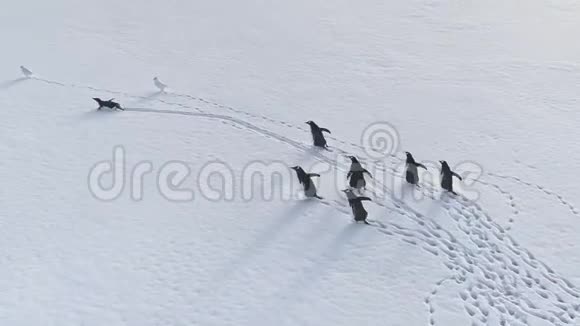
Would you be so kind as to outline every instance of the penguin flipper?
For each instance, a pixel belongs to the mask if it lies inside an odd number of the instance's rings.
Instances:
[[[322,132],[326,132],[330,134],[332,133],[327,129],[325,128],[320,128],[321,133]]]
[[[419,167],[423,168],[423,169],[427,170],[427,167],[424,165],[420,163],[417,163],[416,166]]]
[[[461,176],[455,172],[451,171],[453,172],[451,172],[453,176],[457,177],[459,180],[463,180]]]

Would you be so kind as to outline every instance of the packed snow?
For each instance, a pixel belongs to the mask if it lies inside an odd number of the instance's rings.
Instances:
[[[433,0],[391,1],[253,1],[22,0],[3,4],[0,14],[0,181],[0,325],[20,326],[277,325],[438,325],[442,326],[485,325],[580,325],[580,191],[576,169],[580,160],[580,41],[580,2],[563,0],[453,2]],[[351,154],[373,175],[357,194],[373,200],[364,202],[370,225],[355,223],[345,192]],[[313,179],[321,199],[306,198],[291,166],[321,175]],[[453,180],[457,197],[440,189],[440,160],[446,160],[464,180]],[[405,150],[424,165],[417,188],[405,182]],[[310,120],[327,129],[328,149],[314,148],[308,124]],[[118,102],[124,110],[98,109],[93,97]]]

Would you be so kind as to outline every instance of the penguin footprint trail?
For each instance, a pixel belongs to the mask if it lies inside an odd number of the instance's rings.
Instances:
[[[169,96],[191,100],[208,105],[214,108],[224,109],[245,116],[243,117],[252,118],[272,123],[301,131],[307,131],[304,128],[289,122],[270,118],[266,116],[251,113],[229,106],[221,104],[188,94],[178,93],[164,93],[166,85],[162,84],[163,90],[160,91]],[[198,107],[176,102],[172,102],[162,99],[136,95],[125,92],[106,89],[85,85],[61,82],[29,75],[34,79],[48,84],[53,85],[83,89],[87,89],[110,94],[124,96],[128,98],[133,98],[141,100],[153,101],[190,110],[203,111]],[[576,215],[580,215],[580,211],[567,201],[561,195],[547,191],[543,187],[526,182],[519,178],[503,176],[489,172],[487,174],[493,177],[497,177],[503,179],[510,179],[525,185],[532,187],[558,199],[559,202],[566,206]],[[367,149],[359,144],[342,140],[338,138],[327,136],[327,138],[365,153]],[[401,163],[395,154],[388,154],[386,158],[395,165]],[[388,169],[379,167],[379,170],[386,172],[395,177],[397,172],[394,168]],[[488,182],[480,182],[485,186],[500,190],[500,185]],[[509,201],[513,201],[514,196],[509,193]],[[156,87],[160,87],[156,82],[157,76],[154,80]],[[225,122],[230,126],[235,127],[235,125]],[[348,151],[341,150],[342,153],[348,153]]]
[[[222,109],[254,119],[283,126],[283,127],[296,129],[300,131],[307,131],[303,128],[290,122],[275,119],[262,115],[253,114],[234,107],[228,106],[221,104],[188,94],[178,93],[171,93],[170,96],[191,100],[209,105],[214,108]],[[513,217],[509,219],[509,224],[508,229],[511,229],[511,225],[515,222],[515,217],[519,212],[515,207],[516,205],[514,195],[508,192],[504,191],[502,187],[497,184],[489,182],[479,182],[483,185],[492,189],[496,190],[505,197],[508,204],[512,209],[512,213]],[[365,153],[368,149],[358,144],[342,140],[336,137],[327,136],[325,137],[341,144],[348,146],[356,150]],[[401,163],[395,154],[385,156],[393,165],[397,165]],[[417,172],[405,175],[408,183],[418,183],[418,180],[409,180],[409,178],[413,178],[419,174]],[[379,170],[386,172],[395,177],[398,177],[396,169],[386,169],[379,167]],[[411,155],[412,161],[410,169],[422,168],[427,169],[424,165],[415,162]],[[319,137],[323,139],[319,142],[328,149],[324,135],[320,133]],[[573,210],[573,206],[565,202],[566,205],[572,209],[575,214],[578,214],[578,210]],[[315,138],[313,134],[314,143],[318,142]],[[348,153],[348,151],[341,150],[342,153]],[[319,127],[315,124],[314,130]],[[560,201],[564,197],[559,196]],[[372,149],[379,153],[380,151]],[[410,155],[409,151],[405,153]],[[409,158],[406,163],[409,164]],[[494,176],[491,172],[488,174]]]
[[[539,281],[542,278],[558,286],[571,296],[573,300],[578,298],[577,294],[567,281],[560,279],[554,275],[548,278],[546,273],[554,273],[543,264],[534,264],[529,260],[532,255],[528,253],[520,251],[511,243],[503,244],[507,246],[505,251],[500,250],[500,244],[487,244],[483,241],[490,242],[491,236],[480,229],[487,228],[493,231],[493,223],[489,217],[485,218],[486,222],[475,226],[473,222],[483,218],[476,215],[471,218],[465,213],[461,213],[462,209],[455,208],[453,212],[457,221],[464,221],[468,224],[468,228],[462,228],[463,232],[480,248],[477,253],[481,253],[486,248],[492,248],[494,255],[489,254],[484,255],[485,259],[478,262],[482,265],[477,265],[477,255],[464,246],[463,256],[468,264],[462,271],[460,263],[456,258],[462,256],[454,251],[461,252],[453,247],[454,238],[446,242],[442,242],[445,246],[435,250],[426,246],[425,250],[436,255],[442,252],[448,255],[451,263],[446,265],[453,271],[461,270],[459,279],[467,279],[468,274],[477,275],[478,269],[483,278],[475,276],[475,283],[482,294],[487,290],[487,295],[479,294],[473,290],[474,286],[470,287],[472,297],[475,303],[471,305],[466,303],[466,311],[470,316],[478,318],[482,323],[486,323],[490,310],[494,310],[501,316],[501,320],[512,320],[525,322],[526,315],[532,315],[545,320],[554,324],[568,323],[575,319],[578,312],[577,305],[569,304],[552,305],[552,310],[546,313],[536,308],[537,304],[518,305],[514,300],[509,297],[510,292],[504,289],[502,298],[502,287],[498,287],[488,280],[501,279],[507,278],[506,273],[512,273],[512,288],[525,284],[531,288],[533,284],[529,280],[534,279],[536,284],[540,284],[539,289],[531,293],[530,298],[537,294],[536,299],[545,300],[550,299],[548,288]],[[392,227],[378,221],[368,221],[374,226],[387,235],[399,234],[406,243],[417,245],[422,243],[429,244],[432,248],[438,246],[437,241],[433,241],[429,236],[415,234],[398,226]],[[520,270],[513,266],[519,266],[527,264],[537,269],[539,265],[547,268],[534,278],[534,270],[526,270],[526,277],[519,280]],[[496,225],[494,236],[503,241],[506,230]],[[491,263],[499,263],[504,273],[494,273],[496,267]],[[448,177],[460,177],[449,169],[445,171]],[[557,294],[557,288],[552,296],[557,298],[558,302],[567,302]],[[511,253],[516,253],[518,257],[504,258],[500,253],[507,257]],[[519,256],[525,257],[521,263],[517,262]],[[356,218],[357,205],[352,210]],[[475,227],[476,231],[469,230],[469,226]],[[512,265],[510,269],[507,264],[508,259]],[[487,215],[477,208],[482,214]],[[433,238],[438,239],[437,234]],[[561,317],[565,314],[569,317]],[[464,220],[460,219],[462,214]],[[476,265],[477,269],[471,266]],[[546,305],[551,305],[550,301]]]
[[[577,294],[568,282],[553,275],[546,277],[552,271],[541,263],[534,263],[531,259],[536,259],[528,252],[522,251],[505,237],[506,230],[496,225],[478,206],[471,210],[477,214],[469,214],[462,211],[469,205],[465,202],[461,208],[452,208],[448,199],[446,207],[458,222],[458,227],[479,248],[476,253],[464,245],[458,248],[452,243],[459,243],[454,237],[441,241],[433,240],[441,237],[438,233],[418,235],[396,226],[389,226],[378,221],[368,221],[383,233],[389,235],[399,234],[405,242],[415,245],[428,244],[431,248],[425,246],[425,250],[436,255],[446,254],[450,262],[444,265],[459,273],[458,279],[468,280],[473,277],[469,290],[474,304],[466,303],[466,313],[485,324],[491,310],[495,310],[502,320],[513,320],[524,322],[528,314],[555,324],[569,323],[576,318],[577,305],[570,303],[557,294],[558,288],[562,289],[572,297],[567,300],[577,299]],[[546,311],[536,308],[540,305],[526,302],[526,305],[520,305],[511,298],[511,288],[517,288],[523,284],[532,289],[536,284],[539,288],[531,291],[528,297],[535,297],[535,301],[548,301],[543,304],[550,307]],[[349,198],[354,201],[353,214],[359,221],[364,214],[357,213],[359,198]],[[509,278],[513,279],[510,285],[495,286],[494,281]],[[551,292],[548,286],[542,283],[542,279],[558,286]],[[448,168],[445,172],[450,177],[460,177]],[[557,301],[565,304],[554,305],[550,298],[557,298]],[[525,277],[520,277],[521,271],[530,267],[534,268],[525,271]],[[501,266],[502,272],[496,272],[497,265]],[[483,253],[484,259],[478,259],[478,255]],[[539,266],[545,266],[544,270],[538,271]],[[496,238],[502,242],[491,242]],[[435,229],[441,229],[435,223]]]
[[[530,316],[541,319],[553,325],[569,325],[578,320],[580,305],[580,293],[569,281],[558,275],[549,267],[520,246],[507,234],[507,230],[496,224],[481,207],[458,196],[456,201],[448,197],[443,200],[445,209],[455,222],[458,232],[445,229],[432,219],[416,211],[406,203],[393,197],[392,209],[379,201],[374,204],[395,211],[418,226],[417,230],[373,220],[367,221],[383,234],[390,236],[396,235],[407,243],[418,246],[430,253],[443,259],[445,264],[465,288],[458,294],[465,302],[465,310],[475,325],[486,324],[492,310],[503,323],[526,325]],[[159,110],[143,108],[124,108],[130,112],[188,115],[217,119],[240,126],[304,151],[309,151],[309,147],[279,134],[231,116],[206,113],[201,109],[180,103],[175,103],[160,99],[149,99],[165,104],[198,111],[197,113],[169,110]],[[366,210],[360,208],[360,203],[371,198],[354,196],[351,189],[346,195],[356,220],[366,220]],[[147,98],[126,93],[36,78],[38,80],[52,85],[82,88],[139,99]],[[315,146],[328,147],[323,133],[331,133],[328,129],[322,128],[310,121],[310,126]],[[337,169],[342,170],[333,159],[327,157],[321,152],[316,152],[313,157],[319,161],[329,163]],[[575,207],[555,193],[539,188],[546,194],[553,195],[577,214]],[[375,180],[374,187],[386,193],[392,193],[389,189]],[[355,188],[366,187],[358,175],[354,178]],[[301,182],[310,195],[318,197],[315,188],[307,187]],[[449,169],[443,177],[459,176]],[[271,119],[277,123],[289,127],[294,125]],[[354,174],[348,171],[351,183]],[[241,111],[230,107],[230,112]],[[308,180],[316,175],[307,174]],[[338,148],[343,154],[348,151]],[[247,117],[251,115],[237,112]],[[430,317],[432,325],[436,321]],[[350,142],[349,146],[358,147]],[[341,212],[345,212],[342,208],[337,207]]]

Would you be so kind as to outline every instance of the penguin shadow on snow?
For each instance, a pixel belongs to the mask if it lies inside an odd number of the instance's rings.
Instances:
[[[419,190],[418,190],[416,185],[413,185],[405,182],[401,182],[399,187],[400,195],[403,201],[407,203],[411,202],[415,202],[417,200],[415,196],[421,191]]]
[[[92,108],[87,111],[85,111],[79,114],[79,120],[97,120],[110,119],[114,116],[113,114],[120,111],[112,110],[105,110],[107,109],[97,110],[96,108]]]
[[[31,78],[20,77],[22,78],[19,78],[12,80],[5,81],[0,83],[0,90],[8,89],[17,85]]]
[[[229,262],[220,267],[218,271],[212,272],[213,277],[210,283],[212,288],[214,285],[223,286],[225,281],[229,279],[237,271],[242,270],[246,267],[252,265],[252,260],[260,256],[260,254],[268,249],[272,243],[276,243],[276,238],[292,224],[303,214],[309,209],[317,206],[317,200],[307,199],[295,202],[281,214],[275,217],[271,218],[267,216],[263,217],[264,222],[267,226],[260,229],[259,233],[246,245],[240,251],[236,252],[232,255],[233,259]]]
[[[297,152],[297,156],[293,157],[293,162],[296,162],[300,166],[310,169],[314,164],[319,162],[317,158],[313,158],[313,156],[318,157],[327,150],[321,149],[313,146],[303,150]]]
[[[295,157],[293,157],[293,162],[294,162],[298,163],[295,165],[303,166],[306,168],[310,169],[310,167],[314,164],[312,163],[319,162],[312,158],[313,153],[315,155],[318,153],[315,148],[310,148],[308,149],[303,151],[299,151],[297,152]]]
[[[327,153],[330,151],[327,149],[322,148],[312,145],[303,151],[303,155],[298,159],[305,158],[303,159],[309,158],[311,159],[313,155],[315,156],[319,156],[323,154],[323,153]]]
[[[398,189],[400,189],[400,194],[398,194],[402,200],[404,202],[411,207],[419,211],[429,219],[434,219],[439,223],[447,211],[444,205],[443,199],[450,194],[445,193],[445,192],[439,195],[432,193],[428,195],[423,194],[421,190],[416,187],[418,186],[403,181]],[[428,223],[428,220],[424,220],[419,224]]]
[[[334,267],[335,263],[343,259],[348,245],[352,243],[352,240],[358,237],[366,231],[369,232],[375,230],[365,225],[355,223],[350,221],[345,224],[340,232],[320,251],[315,254],[309,255],[315,259],[307,259],[312,263],[303,269],[295,277],[285,282],[286,286],[277,290],[273,295],[268,306],[262,308],[261,312],[255,315],[255,321],[259,321],[266,317],[278,307],[283,306],[288,310],[292,309],[287,304],[301,304],[310,291],[321,283],[324,278]],[[330,220],[326,218],[322,218],[323,224],[327,225]],[[327,228],[312,233],[314,237]],[[305,252],[312,251],[312,248],[307,247]],[[304,241],[308,244],[310,241]]]
[[[436,195],[434,200],[429,199],[431,203],[428,208],[424,215],[433,219],[437,220],[439,223],[442,222],[442,218],[445,217],[447,210],[445,206],[445,201],[452,199],[454,195],[443,191],[440,195]],[[451,217],[450,220],[454,220]]]

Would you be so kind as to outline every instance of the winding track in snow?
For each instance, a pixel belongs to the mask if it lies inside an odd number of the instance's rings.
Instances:
[[[572,321],[575,317],[575,314],[578,310],[578,306],[573,305],[565,308],[565,314],[561,311],[547,311],[553,314],[551,316],[532,310],[528,301],[528,307],[520,308],[525,312],[529,314],[556,324],[560,322],[567,323],[569,320],[562,316],[566,314]],[[504,196],[514,216],[518,214],[517,206],[513,195],[505,190],[499,185],[479,180],[475,180],[480,183],[494,188]],[[577,209],[568,202],[564,200],[562,196],[547,190],[540,186],[534,185],[545,193],[556,197],[565,205],[569,207],[573,214],[577,214]],[[483,310],[481,314],[481,320],[483,323],[487,323],[487,317],[489,313],[489,310]],[[506,232],[510,230],[515,218],[510,218],[508,226],[504,229],[500,229],[501,232]],[[219,107],[227,108],[231,111],[238,112],[243,112],[234,108],[228,107],[215,103],[210,103]],[[280,121],[261,116],[261,118],[273,122],[280,123]],[[340,143],[351,145],[356,147],[360,147],[355,144],[342,141],[339,140]],[[547,296],[545,292],[537,291],[541,297],[546,298]],[[186,97],[207,102],[206,100],[187,95]],[[516,315],[513,310],[503,309],[499,309],[507,311],[512,315]],[[574,298],[577,298],[576,292],[566,291],[567,293],[571,293]],[[525,321],[522,317],[516,318],[512,316],[514,319],[522,321],[525,325]],[[528,280],[523,282],[530,288],[531,281]],[[486,236],[480,236],[487,241],[490,241]],[[544,290],[547,288],[543,285],[539,287]],[[281,123],[287,126],[291,126],[291,124],[285,123]],[[525,182],[518,178],[513,178],[518,181]],[[305,129],[297,126],[295,127],[301,130]],[[507,318],[502,317],[502,320],[506,320],[511,318]],[[406,240],[410,243],[415,244],[413,241]],[[561,298],[557,297],[558,301],[562,302]],[[491,302],[489,295],[487,302]],[[493,261],[489,255],[488,260]],[[245,115],[253,116],[245,112]],[[494,176],[493,172],[488,174]],[[537,278],[535,283],[539,283]],[[549,279],[554,282],[553,278]],[[568,282],[563,282],[568,285]],[[473,310],[471,309],[468,313]]]
[[[392,224],[380,222],[377,228],[380,232],[389,235],[395,234],[433,254],[445,259],[444,263],[454,274],[458,283],[465,284],[467,296],[465,310],[472,319],[474,325],[482,325],[486,323],[491,310],[498,314],[500,320],[509,321],[510,325],[521,324],[526,325],[528,316],[534,316],[545,320],[553,325],[569,325],[578,318],[580,307],[580,292],[569,282],[533,256],[529,251],[520,247],[504,228],[495,223],[479,205],[458,196],[454,202],[448,197],[443,197],[444,207],[449,215],[456,221],[459,232],[457,236],[438,225],[436,221],[416,211],[406,203],[392,196],[395,211],[422,226],[419,230],[411,230]],[[148,113],[188,115],[220,120],[237,125],[285,143],[298,149],[311,152],[310,147],[273,132],[232,116],[206,113],[200,108],[159,99],[151,99],[166,104],[197,112],[140,108],[127,109],[130,111]],[[132,95],[128,93],[37,78],[38,80],[54,85],[87,89],[135,98],[148,99],[147,97]],[[343,168],[338,166],[334,160],[320,153],[313,153],[316,159],[330,164],[339,170],[346,172]],[[376,186],[386,193],[393,193],[377,181]],[[475,244],[476,249],[468,248],[461,240]],[[291,127],[290,123],[282,123],[278,120],[265,120]],[[341,141],[336,142],[360,148],[357,144]],[[240,110],[229,108],[247,116],[253,116]],[[380,206],[391,209],[382,203],[376,202]],[[431,199],[439,199],[431,193]],[[301,130],[307,130],[298,126],[293,126]]]
[[[263,115],[255,114],[230,106],[221,104],[204,98],[182,93],[163,93],[169,96],[181,97],[196,101],[243,115],[249,117],[266,121],[287,127],[296,129],[302,131],[308,132],[308,129],[292,123],[283,120],[275,119]],[[510,180],[536,189],[544,193],[557,199],[561,204],[565,206],[575,215],[580,215],[580,210],[578,209],[561,195],[538,184],[534,184],[517,177],[511,176],[507,176],[492,172],[486,172],[488,176],[499,179]],[[514,215],[518,215],[514,195],[503,189],[500,185],[478,179],[475,181],[485,186],[490,187],[495,189],[506,198],[506,200]],[[330,139],[343,145],[347,145],[363,151],[369,150],[359,144],[343,140],[328,134],[326,138]],[[370,148],[376,152],[383,154],[395,164],[404,162],[396,156],[404,151],[393,153],[382,153],[380,149]],[[512,216],[509,221],[509,225],[506,229],[510,230],[514,221]],[[393,172],[397,173],[393,168]]]
[[[487,174],[492,177],[496,178],[510,181],[515,182],[519,184],[527,186],[539,191],[551,197],[556,199],[559,203],[569,209],[571,213],[577,216],[580,216],[580,210],[569,201],[560,194],[554,191],[550,190],[543,186],[539,184],[528,182],[518,177],[514,176],[508,176],[497,173],[489,172]]]
[[[184,98],[196,101],[243,115],[247,117],[258,119],[302,131],[308,132],[308,130],[300,126],[283,120],[275,119],[262,115],[252,113],[200,97],[182,93],[160,93],[155,94],[172,96]],[[81,85],[70,83],[66,83],[39,77],[33,77],[29,79],[40,81],[49,84],[65,87],[70,87],[93,90],[101,92],[145,100],[151,100],[173,106],[177,106],[186,109],[193,109],[201,113],[201,109],[196,107],[174,102],[170,102],[162,99],[145,96],[134,95],[127,92],[113,90],[95,87],[87,85]],[[515,176],[508,176],[492,172],[486,172],[488,176],[498,179],[509,180],[535,189],[545,194],[554,198],[561,204],[565,206],[575,215],[580,215],[580,210],[574,206],[571,202],[565,199],[564,196],[541,185],[532,183]],[[480,180],[475,180],[483,185],[494,188],[507,198],[508,206],[515,207],[514,198],[512,194],[504,190],[497,184]],[[333,136],[329,135],[325,137],[331,139],[341,144],[350,146],[365,151],[369,149],[352,142],[342,140]],[[404,161],[397,157],[402,151],[395,153],[382,153],[392,161],[399,164]],[[380,153],[380,149],[372,148],[370,149]],[[389,172],[396,173],[397,171],[393,169]]]
[[[221,104],[204,98],[182,93],[172,93],[158,92],[153,95],[165,95],[188,99],[207,104],[217,108],[224,109],[247,117],[261,120],[306,132],[309,130],[293,123],[278,119],[274,119],[264,115],[255,114],[230,106]],[[191,109],[202,112],[200,108],[179,103],[166,101],[162,99],[144,96],[134,95],[127,92],[117,91],[85,85],[70,84],[38,77],[32,77],[35,79],[50,84],[66,87],[72,87],[88,89],[107,93],[145,100],[151,100],[173,106],[177,106],[186,109]],[[511,176],[507,176],[491,172],[486,172],[488,176],[498,179],[510,180],[533,188],[557,199],[559,203],[565,206],[575,215],[580,215],[580,211],[573,204],[566,200],[563,196],[540,185],[531,183],[517,177]],[[509,192],[504,190],[500,185],[478,179],[473,181],[496,190],[505,198],[507,205],[511,208],[512,214],[508,221],[507,231],[511,229],[516,217],[519,213],[514,195]],[[383,155],[396,165],[405,162],[396,156],[404,152],[401,151],[394,153],[382,153],[380,149],[374,148],[369,148],[372,150]],[[341,144],[349,146],[365,152],[369,149],[361,145],[351,142],[342,140],[331,135],[327,135],[327,138],[335,141]],[[396,169],[392,168],[389,171],[383,170],[398,178]],[[434,185],[430,184],[432,194]]]
[[[188,94],[178,93],[158,93],[174,97],[183,98],[207,104],[216,108],[224,109],[247,117],[257,119],[276,124],[286,127],[296,129],[303,132],[309,132],[308,129],[284,120],[274,119],[264,115],[254,114],[231,106],[225,105],[199,97]],[[512,212],[512,216],[509,218],[508,223],[507,230],[511,229],[516,217],[519,213],[515,199],[513,195],[505,190],[497,184],[489,183],[479,179],[480,180],[474,180],[485,186],[490,187],[498,191],[505,199]],[[405,162],[396,156],[404,152],[401,151],[392,153],[384,153],[381,149],[373,148],[369,148],[378,154],[382,155],[396,165]],[[346,145],[365,152],[369,149],[359,144],[340,139],[331,135],[325,137],[343,145]],[[388,169],[383,169],[384,172],[388,172],[395,177],[400,177],[395,168]],[[434,192],[433,187],[430,191]]]
[[[505,229],[498,225],[475,203],[463,202],[460,208],[453,207],[454,202],[447,197],[443,201],[450,215],[458,222],[458,226],[478,248],[475,253],[448,231],[443,230],[437,223],[431,220],[433,226],[429,235],[441,240],[436,244],[393,225],[387,227],[384,223],[379,227],[383,233],[392,230],[396,233],[405,237],[404,241],[414,245],[420,244],[416,240],[439,247],[437,251],[445,253],[449,261],[446,267],[460,272],[464,275],[470,274],[471,283],[468,288],[473,303],[465,306],[467,313],[475,319],[474,324],[486,324],[490,309],[495,308],[506,319],[505,313],[525,323],[525,315],[531,315],[557,325],[561,323],[570,324],[576,317],[577,310],[571,310],[569,305],[554,305],[548,308],[541,308],[534,304],[520,302],[521,295],[513,293],[523,283],[530,289],[525,298],[535,297],[540,301],[558,297],[557,291],[549,288],[546,282],[542,283],[541,278],[551,279],[555,289],[560,288],[577,300],[580,294],[565,281],[558,282],[556,274],[550,278],[538,272],[544,265],[538,262],[530,252],[524,249],[520,249],[516,242],[507,234]],[[127,108],[126,111],[193,116],[224,120],[241,125],[250,130],[285,143],[308,153],[311,149],[306,145],[252,124],[226,115],[142,108]],[[399,208],[398,212],[411,218],[421,225],[426,226],[422,221],[430,219],[398,199],[395,207]],[[332,165],[337,169],[347,172],[330,159],[319,152],[313,154],[318,160]],[[481,293],[495,293],[495,304],[488,305],[479,298]],[[447,233],[448,237],[442,237],[436,230]],[[511,287],[506,286],[506,278],[510,279]],[[461,222],[465,222],[467,226],[461,227]],[[503,242],[493,242],[494,238]],[[500,247],[508,247],[502,251]],[[465,259],[465,264],[460,259]],[[379,206],[385,205],[379,202]]]

